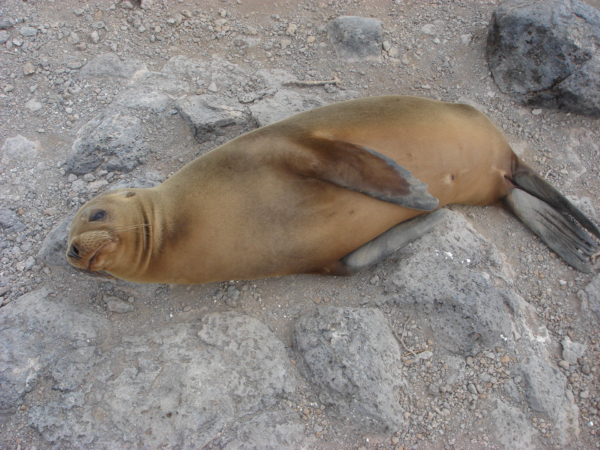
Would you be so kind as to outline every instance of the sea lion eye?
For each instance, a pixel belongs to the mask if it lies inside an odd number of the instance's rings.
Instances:
[[[102,210],[98,210],[100,211],[96,211],[92,216],[91,215],[90,222],[97,221],[103,221],[106,216],[106,211]]]

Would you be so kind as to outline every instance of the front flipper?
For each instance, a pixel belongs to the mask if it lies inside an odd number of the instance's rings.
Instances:
[[[355,273],[376,264],[389,256],[401,248],[413,242],[432,230],[436,226],[445,219],[447,215],[446,210],[441,209],[430,214],[423,215],[401,223],[393,227],[369,242],[360,247],[344,257],[341,261],[347,269],[350,274]]]
[[[368,195],[376,199],[413,209],[427,211],[434,211],[438,206],[440,201],[427,192],[427,185],[413,176],[411,172],[398,164],[390,158],[371,149],[347,142],[316,137],[302,138],[297,141],[303,148],[301,152],[297,150],[291,153],[286,161],[292,171],[303,176],[322,180],[355,191]]]
[[[586,258],[599,249],[592,238],[573,222],[552,206],[534,196],[529,194],[522,190],[514,188],[505,200],[507,205],[536,235],[569,264],[581,272],[590,273],[591,269]]]

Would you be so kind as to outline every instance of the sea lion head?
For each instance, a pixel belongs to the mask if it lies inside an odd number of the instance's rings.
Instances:
[[[143,209],[144,205],[140,198],[140,189],[119,189],[102,194],[91,200],[82,206],[75,216],[72,222],[69,235],[66,257],[70,264],[77,268],[92,271],[105,271],[111,273],[120,273],[135,270],[135,258],[140,256],[140,242],[144,242],[145,229],[150,226],[144,218]]]

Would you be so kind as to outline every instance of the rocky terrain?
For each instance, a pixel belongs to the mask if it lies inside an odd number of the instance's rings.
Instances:
[[[517,153],[598,222],[599,119],[564,111],[561,94],[575,92],[552,82],[548,103],[526,104],[536,86],[521,80],[525,99],[518,99],[519,89],[505,83],[501,64],[491,71],[486,58],[489,24],[498,2],[375,0],[371,1],[157,0],[148,1],[4,0],[0,10],[0,449],[136,448],[503,449],[600,449],[600,276],[572,270],[509,213],[499,208],[451,206],[445,224],[371,270],[350,278],[306,276],[194,286],[139,285],[82,273],[69,267],[63,257],[69,222],[82,203],[111,188],[155,186],[188,162],[245,131],[324,104],[370,95],[407,94],[472,104],[488,114],[504,132]],[[598,86],[591,81],[583,112],[593,112]],[[576,56],[574,78],[594,79]],[[355,25],[365,32],[355,42],[343,36]],[[334,21],[343,16],[362,16],[359,22]],[[587,56],[597,67],[597,54]]]

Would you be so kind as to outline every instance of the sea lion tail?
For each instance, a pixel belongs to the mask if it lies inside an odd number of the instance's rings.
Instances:
[[[516,187],[509,193],[505,200],[505,204],[543,241],[569,264],[581,272],[590,273],[592,269],[588,263],[588,258],[600,249],[592,238],[573,221],[568,216],[574,219],[596,237],[600,239],[600,230],[590,219],[554,187],[522,162],[518,161],[511,180]]]

